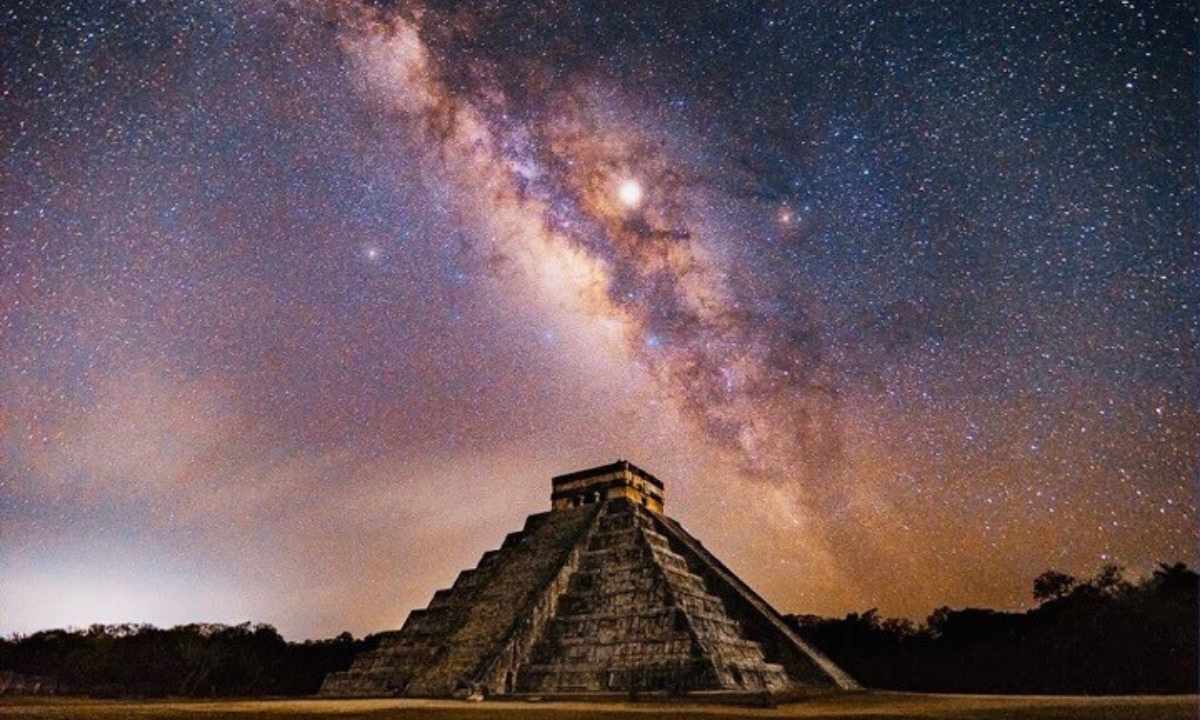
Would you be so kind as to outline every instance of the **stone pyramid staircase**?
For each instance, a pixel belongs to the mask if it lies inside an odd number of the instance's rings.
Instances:
[[[689,570],[686,560],[671,549],[668,539],[657,531],[651,512],[625,501],[609,501],[565,592],[559,600],[555,619],[532,652],[528,663],[520,668],[516,682],[516,692],[553,694],[658,691],[723,690],[747,692],[781,691],[791,686],[783,666],[766,662],[759,644],[745,638],[738,624],[727,615],[721,599],[706,590],[703,580]]]
[[[555,593],[555,579],[583,533],[588,529],[601,506],[595,506],[530,515],[522,531],[508,535],[499,549],[484,553],[476,569],[462,571],[451,588],[437,591],[426,609],[413,611],[400,631],[384,639],[377,648],[357,657],[348,671],[327,675],[321,689],[321,695],[344,696],[448,696],[472,691],[478,683],[477,677],[513,636],[526,629],[530,614],[546,592]]]

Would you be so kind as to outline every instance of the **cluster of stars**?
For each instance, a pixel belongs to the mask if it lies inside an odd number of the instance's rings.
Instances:
[[[1157,561],[1196,561],[1200,248],[1195,241],[1198,29],[1195,8],[1168,2],[1002,6],[713,2],[676,7],[479,1],[468,14],[441,0],[410,14],[404,4],[337,2],[334,14],[239,0],[121,5],[16,1],[0,11],[5,50],[0,92],[0,561],[16,579],[0,588],[0,607],[23,608],[0,631],[88,621],[89,600],[48,581],[94,551],[94,574],[131,573],[129,582],[200,576],[223,614],[254,612],[296,636],[387,627],[506,527],[542,505],[547,475],[628,456],[667,480],[672,508],[783,609],[827,614],[862,609],[865,585],[884,613],[920,615],[939,604],[1020,605],[1031,577],[1052,566],[1081,575],[1110,560],[1144,573]],[[377,593],[308,602],[315,580]],[[407,93],[429,104],[425,117],[385,97]],[[278,575],[260,579],[245,558],[269,557]],[[130,604],[115,621],[160,611]]]

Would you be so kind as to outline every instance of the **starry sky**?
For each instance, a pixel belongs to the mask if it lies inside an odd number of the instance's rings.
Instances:
[[[1111,561],[1144,574],[1158,561],[1198,562],[1197,453],[1200,446],[1200,245],[1197,240],[1197,11],[1192,3],[1130,1],[1089,3],[725,2],[712,3],[183,0],[175,3],[14,1],[0,9],[0,633],[96,622],[269,621],[291,639],[391,629],[533,513],[548,509],[550,476],[627,457],[666,482],[667,510],[782,611],[835,615],[868,608],[921,619],[937,605],[1028,606],[1031,577],[1050,567],[1084,575]]]

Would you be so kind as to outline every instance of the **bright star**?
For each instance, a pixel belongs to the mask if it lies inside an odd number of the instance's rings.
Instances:
[[[640,204],[643,194],[642,186],[634,179],[625,179],[620,184],[617,192],[619,200],[626,206],[630,208],[636,207]]]

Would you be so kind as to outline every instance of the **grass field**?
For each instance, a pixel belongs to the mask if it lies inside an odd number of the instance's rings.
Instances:
[[[63,720],[69,718],[168,718],[175,720],[296,720],[303,718],[323,718],[329,720],[402,720],[422,718],[437,720],[574,720],[597,717],[607,720],[665,718],[669,720],[757,718],[935,718],[994,720],[1035,720],[1094,718],[1109,720],[1196,720],[1200,703],[1198,696],[1136,697],[1070,697],[931,695],[880,693],[862,693],[818,698],[772,708],[752,708],[722,705],[627,703],[612,704],[501,702],[476,703],[398,699],[354,700],[115,701],[49,698],[0,699],[0,720]]]

